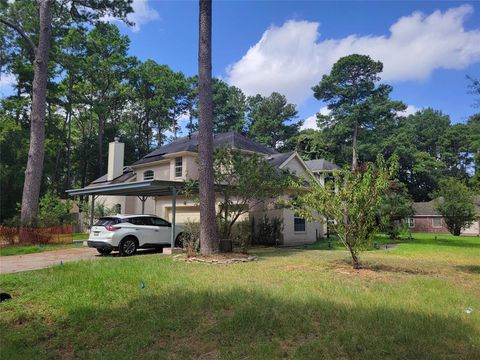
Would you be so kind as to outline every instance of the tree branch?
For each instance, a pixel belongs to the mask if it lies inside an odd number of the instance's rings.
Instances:
[[[25,32],[22,28],[22,27],[8,20],[1,18],[0,19],[0,23],[2,23],[7,26],[15,30],[28,44],[33,52],[34,56],[36,53],[37,48],[36,46],[32,40]]]

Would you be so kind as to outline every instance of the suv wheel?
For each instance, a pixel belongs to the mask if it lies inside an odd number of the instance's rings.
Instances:
[[[127,237],[123,239],[122,239],[119,245],[119,252],[121,256],[130,256],[134,254],[136,252],[137,248],[137,243],[135,238],[131,237]]]
[[[175,247],[183,249],[185,245],[184,241],[185,239],[185,235],[182,233],[180,233],[177,237],[175,241]]]
[[[109,255],[112,251],[112,249],[102,248],[97,248],[98,253],[102,255]]]

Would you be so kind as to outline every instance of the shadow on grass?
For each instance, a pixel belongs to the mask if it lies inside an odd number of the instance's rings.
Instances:
[[[150,248],[146,249],[138,249],[136,253],[132,256],[136,257],[137,256],[147,255],[156,254],[162,254],[162,248]],[[96,256],[103,257],[125,258],[120,255],[118,251],[115,251],[107,255],[103,255],[99,254]]]
[[[455,267],[457,269],[464,272],[467,272],[475,274],[480,274],[480,265],[459,265]]]
[[[148,287],[134,295],[122,305],[115,304],[99,306],[89,305],[74,307],[63,316],[45,321],[42,315],[30,315],[19,324],[0,322],[2,342],[2,358],[8,359],[78,358],[124,359],[145,358],[232,358],[302,358],[397,359],[474,358],[478,357],[480,333],[465,320],[430,313],[424,314],[413,309],[408,311],[375,306],[342,305],[316,297],[296,299],[283,294],[281,298],[258,290],[205,291],[175,290],[159,295],[149,293]]]
[[[307,249],[304,248],[295,247],[253,247],[249,249],[248,253],[254,254],[258,256],[258,260],[262,260],[262,258],[284,257],[297,254]]]
[[[480,238],[473,238],[466,240],[460,237],[452,240],[448,239],[444,239],[438,238],[437,240],[433,239],[421,239],[419,240],[415,239],[412,241],[406,241],[406,243],[414,244],[429,245],[435,245],[456,247],[467,248],[480,248]]]

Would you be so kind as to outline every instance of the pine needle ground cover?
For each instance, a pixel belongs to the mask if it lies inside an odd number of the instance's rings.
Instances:
[[[480,352],[480,238],[419,235],[412,240],[398,243],[395,248],[368,251],[362,254],[363,269],[352,270],[347,252],[337,249],[319,250],[314,247],[303,249],[255,249],[258,261],[228,265],[214,265],[178,262],[169,257],[156,254],[141,255],[128,258],[106,257],[100,261],[84,261],[32,272],[0,276],[0,289],[11,294],[14,299],[0,303],[0,341],[2,359],[88,358],[93,359],[173,358],[238,359],[296,358],[301,359],[478,359]]]

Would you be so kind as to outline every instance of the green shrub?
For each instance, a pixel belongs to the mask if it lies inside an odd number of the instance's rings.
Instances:
[[[235,245],[241,248],[244,253],[248,252],[248,250],[252,243],[253,237],[252,230],[252,226],[249,220],[245,218],[245,220],[237,222],[233,228],[231,235],[231,239]]]
[[[270,218],[265,215],[259,219],[258,223],[255,228],[254,244],[260,245],[273,246],[277,245],[281,238],[283,227],[283,219],[276,217]]]
[[[199,253],[200,247],[200,226],[199,222],[188,221],[185,225],[185,229],[183,235],[182,241],[183,241],[182,245],[186,252],[188,257],[194,256]]]

